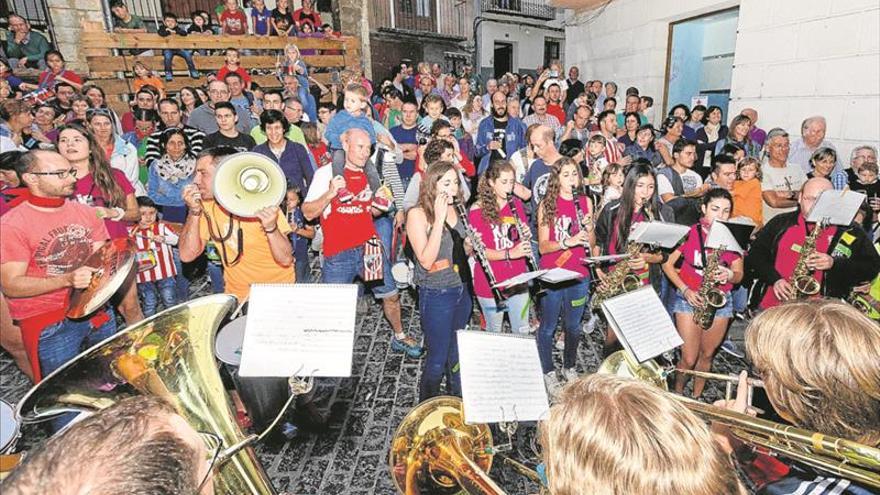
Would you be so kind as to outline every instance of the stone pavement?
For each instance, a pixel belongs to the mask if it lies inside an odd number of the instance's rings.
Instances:
[[[300,495],[369,494],[394,494],[395,490],[388,472],[388,455],[390,439],[401,420],[417,402],[417,388],[421,362],[390,350],[390,328],[382,315],[381,306],[371,299],[361,306],[357,321],[352,378],[318,381],[318,404],[330,416],[330,430],[320,436],[305,435],[284,443],[260,445],[256,452],[277,489]],[[13,403],[25,394],[29,384],[7,355],[0,350],[0,398]],[[537,487],[505,465],[497,456],[490,474],[509,494],[537,493]],[[532,466],[536,463],[534,424],[521,424],[514,438],[515,449],[510,456]],[[601,352],[601,338],[598,332],[585,337],[579,348],[579,369],[590,374],[598,368]],[[421,335],[414,295],[406,292],[403,298],[403,319],[405,328],[419,339]],[[720,352],[715,361],[715,372],[738,372],[745,363]],[[26,426],[19,446],[28,449],[46,437],[38,426]],[[723,395],[723,388],[709,385],[703,400],[712,401]],[[736,340],[741,340],[743,324],[736,323],[732,333]],[[496,444],[506,442],[504,435],[494,428]],[[561,355],[557,352],[556,359],[561,361]]]

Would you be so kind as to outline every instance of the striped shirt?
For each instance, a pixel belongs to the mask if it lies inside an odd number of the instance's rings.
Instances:
[[[161,145],[161,138],[163,131],[156,131],[146,138],[145,150],[144,157],[145,163],[149,164],[154,160],[159,159],[165,152]],[[183,130],[189,144],[189,152],[194,156],[198,154],[202,149],[205,136],[203,132],[193,127],[187,126],[182,126]]]
[[[146,228],[141,228],[138,224],[130,228],[129,233],[136,246],[138,261],[149,259],[151,252],[155,262],[155,266],[137,273],[137,283],[153,282],[178,275],[173,260],[172,245],[176,245],[178,241],[178,235],[173,232],[165,222],[159,221]],[[163,236],[165,241],[161,242],[151,240],[157,236]]]

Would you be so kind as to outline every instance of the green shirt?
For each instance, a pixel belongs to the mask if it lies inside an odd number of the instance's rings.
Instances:
[[[291,124],[290,128],[286,136],[287,139],[300,144],[306,147],[306,142],[302,131],[298,126]],[[251,137],[253,138],[258,145],[267,142],[267,137],[259,125],[256,125],[250,132]]]
[[[17,43],[13,33],[8,33],[8,37],[6,41],[6,53],[8,58],[13,59],[19,59],[25,56],[29,62],[38,62],[43,60],[46,52],[50,49],[50,45],[44,36],[34,31],[30,31],[23,43]]]
[[[141,17],[136,15],[131,14],[129,21],[125,21],[118,18],[114,16],[114,25],[116,28],[131,29],[147,29]]]

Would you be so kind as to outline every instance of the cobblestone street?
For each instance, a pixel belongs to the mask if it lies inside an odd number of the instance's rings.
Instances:
[[[300,495],[367,494],[394,494],[395,490],[387,468],[390,439],[401,420],[417,402],[417,389],[421,362],[390,350],[390,328],[382,315],[381,306],[370,298],[367,305],[361,303],[358,316],[351,378],[318,381],[318,406],[330,414],[330,430],[322,435],[306,434],[285,443],[258,446],[257,453],[278,491]],[[0,357],[0,398],[13,403],[24,395],[30,385],[6,354]],[[490,475],[510,494],[537,493],[537,487],[505,465],[500,457],[496,457]],[[521,424],[514,438],[515,449],[509,455],[533,467],[537,459],[533,447],[535,432],[534,424]],[[601,337],[597,332],[584,338],[579,349],[579,368],[588,374],[598,368],[601,349]],[[412,292],[403,296],[403,322],[408,331],[420,338],[419,321]],[[39,426],[25,426],[19,445],[26,450],[46,437]],[[744,364],[720,352],[714,363],[717,372],[739,371]],[[724,391],[710,384],[705,395],[707,402],[718,398]],[[737,323],[732,332],[735,340],[741,345],[742,325]],[[506,437],[494,428],[496,444],[505,443]]]

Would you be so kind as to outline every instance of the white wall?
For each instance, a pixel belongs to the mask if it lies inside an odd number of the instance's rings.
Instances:
[[[698,0],[665,1],[649,0],[616,0],[591,22],[584,21],[593,14],[568,15],[566,31],[566,65],[579,65],[583,79],[615,80],[622,89],[632,85],[640,88],[642,94],[654,97],[656,112],[662,111],[669,23],[733,6],[740,5],[738,33],[731,86],[731,113],[746,107],[756,108],[759,113],[759,125],[763,128],[782,126],[795,136],[800,135],[800,123],[806,116],[824,114],[828,122],[827,136],[845,156],[858,144],[880,144],[880,4],[875,0],[744,0],[740,1]]]
[[[560,41],[562,54],[565,55],[565,33],[559,30],[547,29],[531,25],[523,24],[521,17],[519,23],[511,24],[493,21],[486,15],[487,19],[480,24],[481,34],[481,64],[482,72],[491,74],[494,66],[494,42],[513,43],[513,68],[514,72],[527,71],[534,72],[537,67],[543,64],[545,38],[553,38]],[[531,22],[540,22],[535,19]]]
[[[880,4],[875,0],[778,0],[771,2],[748,0],[742,3],[731,94],[731,109],[737,111],[746,107],[756,108],[759,113],[759,125],[766,129],[775,126],[785,127],[792,135],[800,135],[800,123],[806,117],[816,114],[825,115],[828,124],[827,137],[839,148],[845,164],[853,147],[863,144],[880,145]]]

